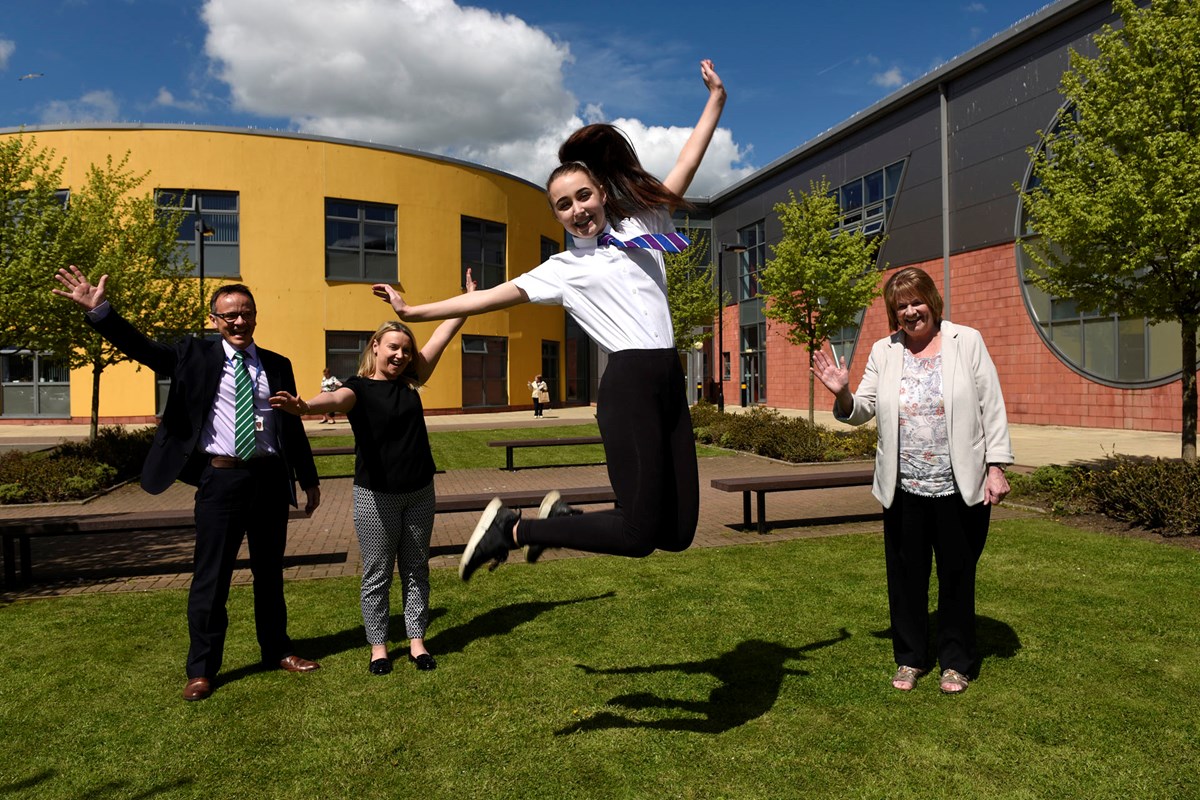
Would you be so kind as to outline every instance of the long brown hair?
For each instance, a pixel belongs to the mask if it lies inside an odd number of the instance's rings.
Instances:
[[[546,184],[547,192],[554,180],[562,175],[577,172],[586,172],[606,193],[605,213],[610,221],[623,219],[641,210],[648,210],[664,205],[673,208],[693,208],[690,204],[643,168],[631,143],[621,130],[607,123],[597,123],[578,129],[561,146],[558,153],[561,164],[550,175]]]
[[[375,355],[372,348],[379,342],[384,335],[390,332],[399,332],[405,334],[410,339],[413,349],[413,357],[399,378],[415,389],[422,385],[417,369],[417,360],[416,356],[419,351],[417,340],[411,329],[402,322],[395,320],[389,320],[380,325],[365,347],[361,355],[357,374],[362,377],[373,377],[375,373]]]

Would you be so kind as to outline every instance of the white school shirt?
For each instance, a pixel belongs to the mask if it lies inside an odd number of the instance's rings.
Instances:
[[[596,238],[577,238],[573,248],[555,255],[536,268],[511,280],[535,303],[560,305],[572,314],[583,330],[607,353],[635,349],[674,349],[673,329],[667,300],[666,275],[663,253],[659,251],[611,246],[596,247]],[[604,231],[625,239],[648,233],[668,233],[676,231],[666,208],[659,207],[620,221],[618,229],[607,225]]]

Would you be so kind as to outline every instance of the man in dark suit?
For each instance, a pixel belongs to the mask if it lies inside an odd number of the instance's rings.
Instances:
[[[190,639],[184,700],[202,700],[210,695],[221,663],[228,621],[226,603],[236,557],[244,536],[248,543],[253,581],[256,630],[263,663],[293,672],[309,672],[320,666],[294,654],[288,636],[282,570],[290,505],[296,506],[295,480],[306,492],[306,513],[311,514],[320,503],[320,491],[311,449],[299,418],[270,408],[268,398],[280,389],[294,394],[297,388],[289,359],[255,346],[256,308],[250,289],[240,284],[222,286],[213,293],[209,315],[222,338],[219,342],[189,336],[173,346],[154,342],[135,329],[105,300],[106,275],[93,286],[74,265],[55,275],[66,290],[53,289],[53,293],[71,299],[85,309],[90,324],[122,352],[161,375],[172,377],[167,403],[143,469],[141,484],[151,494],[161,493],[177,479],[196,485],[194,572],[187,609]]]

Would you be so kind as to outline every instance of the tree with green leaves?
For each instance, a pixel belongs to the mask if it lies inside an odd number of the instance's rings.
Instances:
[[[714,269],[710,261],[709,235],[706,231],[686,228],[683,232],[692,242],[690,247],[678,254],[666,253],[665,258],[669,308],[673,324],[676,348],[681,353],[686,353],[698,343],[712,337],[711,331],[703,328],[710,326],[717,312],[717,300],[713,289],[714,281]]]
[[[1088,58],[1072,50],[1069,70],[1062,76],[1061,91],[1068,102],[1055,128],[1043,136],[1043,147],[1029,150],[1038,187],[1021,198],[1033,229],[1040,237],[1020,242],[1034,264],[1030,279],[1050,295],[1074,299],[1081,307],[1124,317],[1143,317],[1152,323],[1178,321],[1181,327],[1182,375],[1182,457],[1189,461],[1196,459],[1197,407],[1197,327],[1200,322],[1200,115],[1200,4],[1175,0],[1156,0],[1144,9],[1132,0],[1114,0],[1113,9],[1124,20],[1122,29],[1106,25],[1095,38],[1097,56]]]
[[[74,305],[52,296],[56,269],[75,263],[93,282],[108,274],[107,295],[121,314],[140,330],[179,334],[199,329],[204,317],[196,283],[191,278],[191,266],[176,241],[182,210],[160,211],[152,193],[137,193],[147,176],[128,169],[128,154],[115,165],[111,157],[104,166],[90,165],[84,184],[72,190],[62,223],[53,237],[24,243],[24,247],[44,246],[53,256],[55,264],[31,263],[29,269],[16,277],[14,302],[21,308],[19,345],[35,351],[51,351],[66,359],[71,369],[92,368],[91,439],[95,438],[98,427],[101,374],[106,367],[129,359],[94,331]]]
[[[30,276],[48,276],[61,262],[61,230],[66,216],[61,191],[64,162],[56,159],[53,151],[40,149],[33,137],[11,136],[0,140],[0,322],[3,332],[0,342],[9,347],[26,347],[30,310],[27,304]]]
[[[770,246],[775,257],[767,260],[759,276],[760,293],[765,296],[765,316],[782,324],[785,338],[792,344],[806,347],[809,367],[809,423],[814,421],[814,378],[811,372],[813,354],[830,337],[845,327],[855,325],[859,315],[881,292],[875,258],[883,238],[864,236],[861,231],[834,233],[839,217],[839,209],[828,182],[811,183],[809,193],[789,192],[790,202],[775,204],[774,209],[782,225],[783,234],[779,244]]]

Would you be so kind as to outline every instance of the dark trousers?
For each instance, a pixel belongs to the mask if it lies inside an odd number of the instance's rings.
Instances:
[[[621,351],[611,355],[599,387],[597,417],[605,449],[608,473],[617,501],[616,509],[546,520],[524,519],[518,529],[519,543],[561,547],[606,554],[643,557],[657,549],[682,552],[692,543],[698,519],[699,479],[690,414],[686,403],[685,380],[675,349]]]
[[[976,567],[986,542],[991,505],[966,506],[960,495],[934,498],[918,496],[897,489],[892,506],[884,510],[884,540],[889,606],[894,656],[897,664],[925,668],[934,666],[928,651],[929,631],[929,585],[932,561],[936,558],[938,589],[936,652],[941,669],[952,669],[967,675],[976,675],[979,661],[976,643],[975,612],[975,589]]]
[[[195,498],[196,534],[193,577],[187,607],[190,643],[186,667],[188,677],[215,677],[220,670],[228,622],[226,606],[234,566],[243,537],[247,537],[253,581],[255,625],[263,663],[272,664],[292,652],[288,635],[282,571],[288,520],[289,499],[282,493],[286,484],[283,462],[277,458],[254,459],[252,468],[217,469],[206,465],[201,475]]]
[[[543,407],[541,401],[537,397],[533,397],[532,400],[533,401],[534,415],[536,417],[542,417]]]

